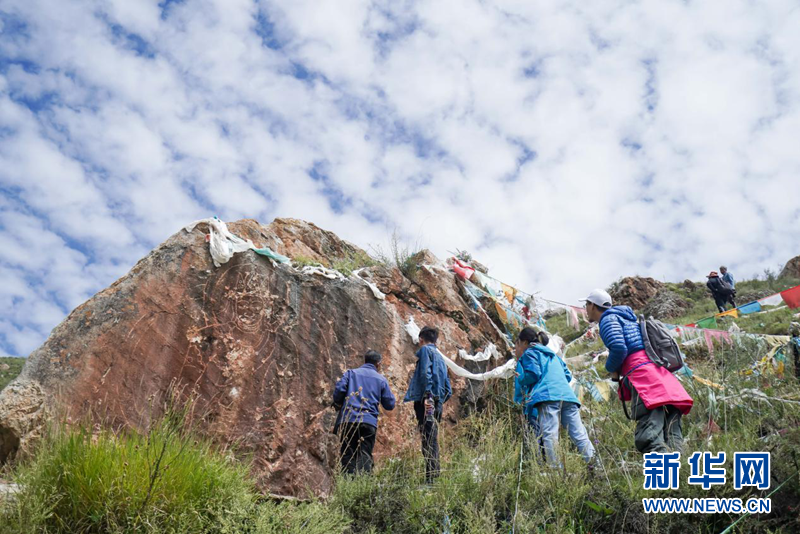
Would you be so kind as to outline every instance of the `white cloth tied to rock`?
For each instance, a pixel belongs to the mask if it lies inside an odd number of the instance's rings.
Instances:
[[[501,378],[506,379],[515,375],[516,364],[516,360],[512,359],[508,361],[504,364],[484,373],[473,373],[468,371],[443,354],[438,350],[449,370],[458,376],[474,380],[484,381],[496,378]],[[484,351],[472,356],[468,354],[463,349],[458,352],[465,359],[473,361],[484,361],[489,359],[494,355],[495,358],[499,358],[499,353],[494,344],[489,344]],[[420,328],[416,324],[413,317],[410,317],[408,322],[405,326],[405,330],[411,337],[415,344],[419,342],[419,336]]]

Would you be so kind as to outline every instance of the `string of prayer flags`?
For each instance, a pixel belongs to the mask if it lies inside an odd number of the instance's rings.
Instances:
[[[580,330],[579,320],[577,315],[576,308],[571,306],[565,308],[568,326],[572,327],[576,330]]]
[[[730,333],[724,331],[718,330],[710,330],[706,329],[708,330],[704,330],[704,334],[705,338],[710,354],[713,355],[714,351],[714,340],[717,340],[721,342],[727,342],[730,344],[732,344]]]
[[[787,290],[780,293],[782,300],[792,309],[800,308],[800,285],[795,287]]]
[[[517,290],[514,288],[506,284],[501,282],[501,287],[505,297],[508,300],[509,304],[514,304],[514,300],[516,296]]]
[[[757,301],[755,301],[744,305],[738,308],[740,314],[744,315],[754,313],[760,312],[762,309],[761,304]]]
[[[524,319],[512,310],[507,309],[498,301],[494,301],[495,308],[501,321],[506,327],[509,332],[512,330],[520,330],[524,327],[525,323]]]

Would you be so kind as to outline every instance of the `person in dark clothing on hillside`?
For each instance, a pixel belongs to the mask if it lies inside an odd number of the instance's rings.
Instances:
[[[712,271],[708,276],[707,287],[711,292],[720,313],[726,311],[726,306],[729,302],[734,309],[736,307],[735,300],[735,291],[728,282],[719,277],[718,273],[716,271]]]
[[[419,336],[421,347],[416,353],[417,363],[403,402],[414,402],[414,409],[417,422],[421,434],[422,452],[426,462],[426,482],[431,483],[439,474],[439,459],[438,428],[442,416],[443,404],[452,396],[452,390],[447,371],[446,365],[436,346],[438,338],[438,329],[426,326],[421,329]]]
[[[334,430],[340,437],[342,470],[349,474],[364,472],[371,472],[373,465],[373,452],[377,431],[377,423],[379,412],[379,405],[388,411],[395,409],[396,400],[385,377],[378,372],[381,356],[378,352],[369,349],[364,356],[365,364],[356,369],[347,370],[335,386],[333,397],[334,406],[339,407],[339,412]]]
[[[789,329],[791,350],[792,350],[796,378],[800,379],[800,323],[792,322]]]

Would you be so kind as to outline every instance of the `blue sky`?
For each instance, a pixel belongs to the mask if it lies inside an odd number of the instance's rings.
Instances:
[[[308,219],[363,247],[385,243],[395,227],[408,242],[419,242],[442,257],[456,248],[469,250],[499,277],[552,298],[571,301],[626,274],[641,274],[669,280],[696,279],[725,262],[740,278],[774,268],[800,252],[800,31],[800,7],[793,1],[628,2],[422,1],[86,0],[2,0],[0,10],[0,354],[28,355],[70,310],[127,272],[139,258],[190,221],[216,214],[228,221],[250,216],[266,223],[278,215]]]

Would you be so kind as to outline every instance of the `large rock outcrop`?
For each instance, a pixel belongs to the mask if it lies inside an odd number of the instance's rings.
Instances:
[[[629,306],[635,310],[642,310],[649,300],[653,297],[663,288],[664,284],[661,282],[652,278],[635,276],[633,277],[625,277],[614,283],[609,289],[609,293],[612,298],[615,305],[625,305]]]
[[[791,278],[800,279],[800,256],[796,256],[788,261],[782,270],[779,275],[780,278]]]
[[[440,348],[453,355],[459,347],[471,352],[492,342],[504,349],[502,335],[484,312],[470,308],[455,276],[439,266],[421,266],[410,281],[398,269],[377,265],[360,272],[387,296],[379,300],[364,282],[356,278],[331,280],[271,261],[248,250],[215,269],[206,240],[206,226],[201,224],[191,232],[179,231],[135,265],[128,274],[74,310],[29,357],[21,375],[0,393],[0,463],[28,450],[52,413],[75,421],[90,418],[108,425],[146,428],[171,390],[196,397],[195,414],[203,431],[252,455],[257,477],[264,490],[297,495],[309,490],[322,495],[329,489],[337,453],[336,438],[330,432],[335,416],[330,402],[333,385],[346,368],[361,365],[363,352],[372,347],[384,353],[383,370],[400,402],[413,368],[415,347],[403,327],[410,316],[418,325],[431,324],[441,329]],[[228,225],[235,234],[289,256],[302,255],[328,264],[339,257],[361,257],[362,250],[311,224],[293,219],[278,219],[266,227],[249,219]],[[383,415],[376,449],[379,457],[416,444],[412,407],[399,403],[395,411]],[[455,422],[475,399],[475,390],[454,379],[457,395],[445,410],[445,421]],[[426,252],[416,258],[421,265],[437,261]]]

